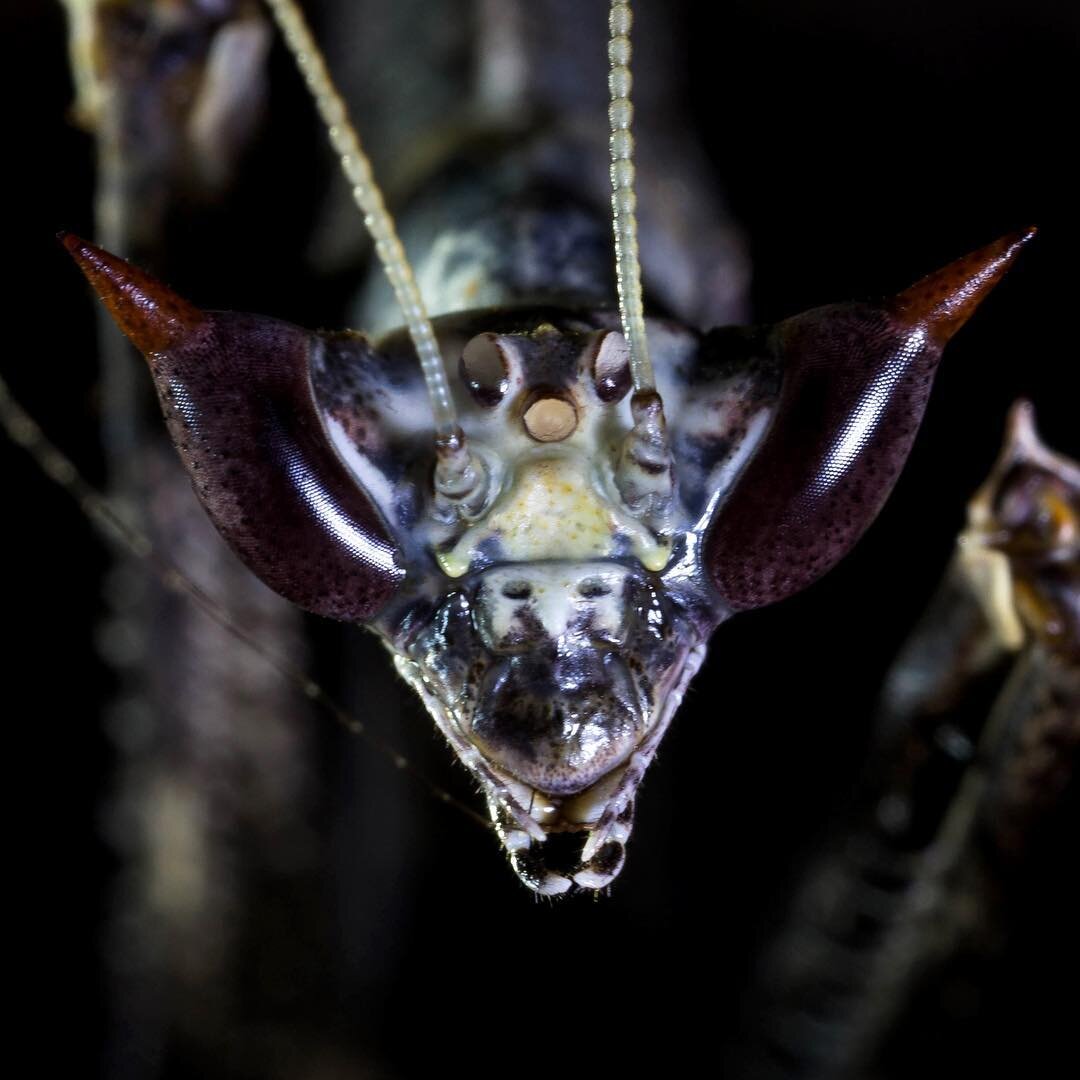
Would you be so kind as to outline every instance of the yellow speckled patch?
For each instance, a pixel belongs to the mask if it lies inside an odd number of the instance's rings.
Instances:
[[[520,465],[514,479],[487,517],[466,532],[452,549],[435,553],[442,570],[450,577],[459,577],[468,572],[478,546],[490,537],[498,538],[505,558],[517,562],[599,559],[612,555],[617,534],[629,539],[634,552],[648,570],[660,571],[670,556],[670,543],[658,541],[642,526],[612,504],[598,490],[582,462],[573,456],[554,456],[530,460]]]
[[[575,559],[606,556],[612,549],[612,537],[618,525],[609,509],[600,501],[577,461],[555,458],[531,462],[522,467],[512,489],[486,522],[491,532],[499,534],[508,557],[516,560]]]
[[[454,548],[437,555],[444,572],[453,577],[466,573],[477,545],[486,537],[498,536],[507,558],[516,561],[601,558],[611,553],[619,523],[611,508],[597,495],[581,463],[569,457],[553,457],[530,461],[520,466],[513,483],[483,522],[463,536]]]

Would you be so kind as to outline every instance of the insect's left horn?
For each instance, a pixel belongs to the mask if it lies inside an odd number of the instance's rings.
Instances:
[[[319,338],[295,326],[257,315],[201,311],[147,274],[94,245],[67,234],[62,240],[124,333],[147,357],[169,430],[200,501],[229,545],[270,588],[311,612],[346,621],[367,621],[384,606],[404,579],[396,545],[378,508],[354,479],[330,443],[314,400],[309,363]]]
[[[808,586],[842,558],[876,517],[900,473],[922,418],[942,349],[1014,261],[1021,247],[1035,232],[1033,228],[1004,238],[956,261],[882,304],[850,303],[815,309],[775,325],[768,336],[767,347],[781,367],[782,380],[770,427],[762,443],[718,511],[706,542],[705,561],[716,588],[733,609],[753,608],[779,600]]]

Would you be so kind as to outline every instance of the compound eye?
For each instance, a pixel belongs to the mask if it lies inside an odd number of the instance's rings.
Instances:
[[[492,408],[500,403],[509,387],[510,366],[506,355],[494,333],[484,333],[476,336],[467,343],[461,357],[461,375],[474,399],[482,406]]]
[[[631,377],[628,347],[622,333],[615,331],[605,331],[597,342],[592,364],[592,376],[596,392],[601,401],[608,403],[619,402],[631,388]]]

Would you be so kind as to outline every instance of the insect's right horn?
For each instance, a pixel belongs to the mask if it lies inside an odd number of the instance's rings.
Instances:
[[[767,435],[718,510],[706,541],[705,562],[717,591],[733,609],[757,607],[783,598],[814,582],[846,554],[872,522],[888,496],[909,453],[924,412],[943,347],[1003,275],[1035,230],[1005,237],[958,260],[889,300],[877,303],[847,303],[812,310],[779,323],[768,332],[766,346],[781,368],[782,382]]]
[[[317,338],[306,330],[267,317],[224,312],[203,312],[148,275],[114,255],[69,234],[61,239],[124,333],[146,355],[170,432],[200,501],[229,545],[270,588],[307,610],[336,619],[363,622],[379,612],[406,576],[398,561],[398,549],[378,509],[353,478],[329,442],[313,396],[308,364]]]

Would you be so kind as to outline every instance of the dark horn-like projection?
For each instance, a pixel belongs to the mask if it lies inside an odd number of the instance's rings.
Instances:
[[[62,240],[123,331],[147,357],[170,432],[202,504],[229,545],[270,588],[309,611],[336,619],[359,622],[373,617],[393,595],[405,576],[395,543],[377,507],[357,483],[329,441],[313,397],[309,367],[317,336],[289,324],[256,315],[201,311],[151,277],[98,247],[69,235]]]
[[[197,333],[209,321],[206,314],[144,272],[108,252],[69,233],[59,233],[59,239],[75,260],[121,330],[144,355],[158,354],[177,346]]]
[[[873,521],[890,492],[907,457],[922,418],[943,347],[1002,276],[1035,229],[1005,237],[953,263],[891,299],[878,304],[850,303],[815,309],[777,324],[767,339],[783,370],[779,400],[766,437],[719,509],[706,541],[705,564],[718,591],[733,609],[753,608],[779,600],[808,586],[841,559]]]

